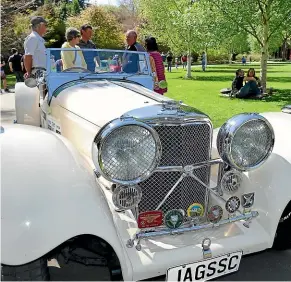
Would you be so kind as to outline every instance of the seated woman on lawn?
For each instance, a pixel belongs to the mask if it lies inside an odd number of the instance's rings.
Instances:
[[[258,98],[262,97],[260,88],[261,84],[259,78],[255,76],[255,72],[254,68],[250,68],[248,71],[247,76],[243,78],[243,81],[245,81],[245,85],[239,89],[240,90],[236,93],[236,97],[239,98],[243,99],[252,98]]]

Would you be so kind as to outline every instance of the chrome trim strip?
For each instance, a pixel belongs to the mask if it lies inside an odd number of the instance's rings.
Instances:
[[[237,216],[226,219],[223,220],[218,223],[214,224],[215,223],[210,223],[202,225],[198,225],[189,227],[185,227],[178,229],[163,229],[158,231],[148,232],[147,233],[141,232],[136,234],[135,237],[136,240],[153,238],[166,235],[177,235],[177,234],[207,229],[215,228],[220,226],[223,225],[244,220],[249,220],[254,218],[258,216],[260,214],[256,211],[250,211],[252,212],[242,214]]]

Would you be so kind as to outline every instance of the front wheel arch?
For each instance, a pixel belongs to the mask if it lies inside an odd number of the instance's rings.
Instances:
[[[100,265],[108,268],[110,277],[110,281],[121,281],[123,278],[119,259],[116,253],[110,244],[103,239],[97,236],[88,234],[83,234],[69,239],[38,259],[22,265],[1,265],[2,279],[7,280],[39,280],[46,281],[54,278],[49,272],[49,268],[47,265],[48,260],[56,259],[60,266],[63,264],[69,264],[70,261],[92,266],[89,261],[92,261],[92,257],[88,257],[88,265],[85,256],[81,257],[75,253],[75,250],[83,249],[93,253],[103,258],[102,263],[106,261],[108,265]],[[71,258],[69,257],[73,250],[74,254]],[[74,260],[76,255],[79,259],[78,261]]]
[[[279,250],[285,250],[291,248],[291,200],[287,205],[282,214],[279,221],[276,232],[273,244],[273,248]]]

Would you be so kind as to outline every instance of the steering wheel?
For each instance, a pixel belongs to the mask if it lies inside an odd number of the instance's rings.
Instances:
[[[79,70],[79,72],[86,72],[93,73],[93,72],[88,70],[88,69],[81,67],[70,67],[72,68],[68,68],[62,71],[63,72],[68,72],[76,70]]]

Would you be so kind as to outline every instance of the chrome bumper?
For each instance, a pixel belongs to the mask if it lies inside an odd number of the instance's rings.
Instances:
[[[244,225],[247,229],[251,220],[259,215],[260,214],[256,211],[253,211],[245,213],[225,219],[217,223],[210,223],[198,225],[194,225],[189,227],[184,227],[177,229],[166,229],[166,228],[155,231],[141,231],[137,233],[133,239],[129,239],[127,243],[127,247],[131,249],[134,245],[134,242],[137,241],[136,248],[139,252],[141,249],[140,240],[153,238],[168,235],[176,235],[188,232],[196,231],[205,229],[209,229],[216,228],[222,225],[240,221],[245,220]]]

